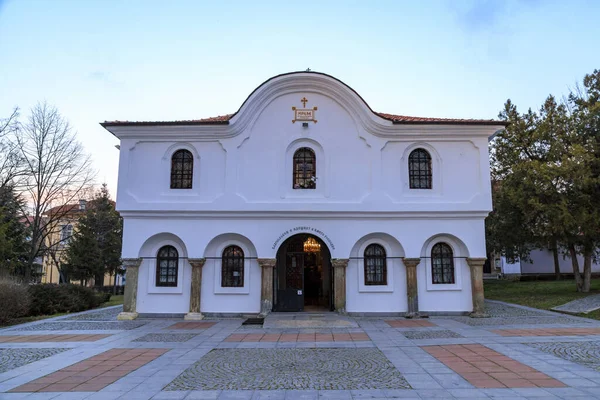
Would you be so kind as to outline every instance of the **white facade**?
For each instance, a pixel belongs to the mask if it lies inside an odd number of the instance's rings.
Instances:
[[[257,259],[275,259],[281,243],[298,233],[312,234],[327,246],[332,259],[349,259],[345,277],[345,311],[352,313],[403,313],[407,311],[407,275],[403,258],[422,258],[417,267],[419,311],[426,312],[468,312],[472,311],[471,274],[466,258],[485,258],[484,220],[491,208],[488,138],[503,127],[494,121],[385,118],[373,112],[360,96],[339,80],[320,73],[304,72],[277,76],[257,87],[234,116],[217,120],[155,123],[110,122],[102,125],[121,140],[117,209],[124,218],[123,258],[142,258],[137,287],[137,313],[189,313],[192,269],[187,259],[206,258],[201,277],[200,310],[203,314],[240,313],[250,314],[261,312],[261,268]],[[299,148],[311,148],[316,158],[316,189],[293,189],[293,158]],[[244,251],[243,286],[222,287],[221,256],[228,245],[237,245]],[[421,147],[431,155],[431,189],[410,189],[408,154]],[[453,251],[454,283],[434,284],[431,264],[432,246],[440,241],[448,244]],[[380,285],[365,285],[364,251],[373,242],[385,248],[387,280]],[[170,189],[171,159],[175,152],[184,148],[193,154],[192,189]],[[165,245],[173,245],[179,255],[176,286],[162,287],[156,285],[157,252]],[[312,111],[312,121],[291,121],[296,117],[293,108]]]

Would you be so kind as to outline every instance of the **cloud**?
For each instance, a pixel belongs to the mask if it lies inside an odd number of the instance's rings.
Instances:
[[[471,0],[467,2],[462,2],[451,1],[450,6],[456,14],[459,25],[469,33],[478,33],[490,31],[497,29],[507,17],[509,17],[520,9],[525,8],[534,8],[543,3],[538,0]]]

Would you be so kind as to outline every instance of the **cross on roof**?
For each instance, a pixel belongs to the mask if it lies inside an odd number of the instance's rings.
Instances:
[[[300,100],[303,104],[304,109],[306,107],[306,103],[309,101],[304,97]]]

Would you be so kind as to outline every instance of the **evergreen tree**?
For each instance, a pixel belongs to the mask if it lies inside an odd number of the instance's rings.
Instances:
[[[116,279],[116,275],[122,272],[121,267],[122,219],[116,211],[110,197],[105,183],[93,199],[86,206],[86,212],[79,220],[72,240],[67,249],[67,270],[70,278],[85,281],[94,277],[96,285],[103,285],[104,274],[108,273]]]
[[[26,216],[22,215],[20,210],[24,208],[24,202],[20,196],[16,193],[12,185],[5,185],[0,188],[0,269],[12,275],[22,275],[27,261],[28,241],[27,243],[28,235],[27,228],[24,220]]]

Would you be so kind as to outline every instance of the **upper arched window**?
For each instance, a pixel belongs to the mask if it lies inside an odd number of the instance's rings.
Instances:
[[[411,189],[432,189],[432,170],[431,155],[425,150],[420,148],[414,150],[410,153],[408,161],[409,167],[409,184]]]
[[[178,251],[172,246],[168,245],[160,248],[157,255],[156,274],[156,286],[175,287],[177,286],[178,270]]]
[[[170,189],[192,189],[193,167],[193,156],[191,152],[184,149],[179,149],[173,155],[171,161],[171,178]]]
[[[455,284],[454,263],[454,258],[452,248],[446,243],[438,243],[433,246],[431,253],[432,269],[432,284]]]
[[[387,285],[387,277],[386,254],[385,250],[380,244],[371,244],[365,249],[364,256],[364,279],[365,285]]]
[[[244,251],[238,246],[232,245],[225,248],[222,254],[221,283],[222,287],[244,287]]]
[[[294,154],[293,161],[293,189],[316,189],[316,159],[314,151],[306,147],[298,149]]]

